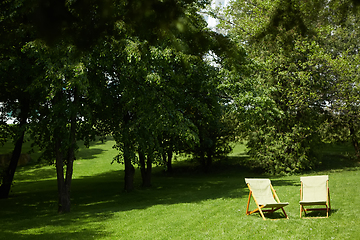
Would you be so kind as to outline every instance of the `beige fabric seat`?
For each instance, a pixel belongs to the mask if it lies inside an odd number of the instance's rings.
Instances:
[[[326,211],[326,216],[327,218],[331,209],[330,202],[330,196],[329,189],[328,185],[329,179],[328,175],[322,175],[320,176],[316,176],[300,177],[301,184],[300,195],[300,219],[302,216],[302,212],[305,212],[305,214],[309,211],[317,211],[322,210]],[[313,206],[316,205],[322,205],[326,206],[322,208],[305,208],[305,206]]]
[[[249,194],[247,206],[246,210],[246,214],[249,215],[253,213],[259,212],[264,220],[266,220],[265,215],[264,217],[264,212],[269,212],[271,213],[277,210],[281,209],[287,219],[288,217],[283,207],[287,206],[289,203],[285,202],[281,203],[271,183],[270,179],[246,178],[245,177],[245,181],[250,191]],[[249,211],[249,208],[251,196],[252,196],[255,202],[257,208],[252,211]],[[266,208],[272,208],[270,209],[264,209]]]

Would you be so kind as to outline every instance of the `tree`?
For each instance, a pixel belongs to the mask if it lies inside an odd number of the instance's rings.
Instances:
[[[169,147],[173,151],[183,151],[181,146],[188,145],[193,146],[197,144],[198,138],[198,128],[193,117],[187,112],[191,107],[196,111],[209,115],[214,114],[209,110],[215,106],[203,103],[204,99],[209,98],[211,88],[212,83],[211,68],[201,57],[181,53],[171,48],[151,47],[148,52],[144,51],[136,61],[132,62],[130,67],[123,64],[118,64],[128,70],[117,71],[117,76],[112,78],[114,82],[123,83],[119,75],[134,67],[132,74],[124,74],[128,76],[134,76],[131,80],[135,85],[122,88],[120,100],[126,103],[124,112],[129,116],[127,121],[117,131],[119,137],[117,145],[123,154],[118,160],[126,162],[126,146],[133,146],[128,152],[132,152],[132,162],[139,165],[142,173],[144,186],[150,186],[151,165],[155,163],[162,164],[162,158],[164,154],[169,154]],[[164,141],[172,141],[173,145],[164,147]],[[128,140],[132,142],[127,145]],[[220,104],[215,101],[215,105]],[[139,156],[134,155],[138,152]],[[203,116],[203,120],[207,117]],[[211,116],[215,118],[219,116]]]
[[[298,15],[312,16],[313,12],[309,11],[309,5],[287,1],[272,2],[266,1],[239,1],[232,4],[227,13],[229,21],[225,22],[229,35],[245,47],[254,61],[256,70],[249,79],[245,80],[232,94],[235,100],[240,117],[241,125],[248,142],[250,156],[257,161],[260,166],[272,173],[287,173],[314,167],[318,163],[319,159],[314,150],[321,142],[319,126],[328,118],[325,109],[328,98],[328,92],[332,83],[324,77],[329,70],[329,66],[326,60],[321,57],[325,49],[320,43],[318,36],[320,29],[315,27],[319,21],[311,22]]]
[[[29,42],[23,51],[28,51],[40,62],[45,66],[45,76],[35,83],[41,85],[43,98],[38,99],[36,112],[31,115],[30,120],[30,124],[32,137],[35,141],[44,151],[43,157],[47,159],[52,163],[55,158],[55,163],[57,175],[58,193],[58,213],[65,213],[70,211],[70,192],[72,179],[73,163],[75,159],[76,141],[82,139],[86,140],[90,133],[92,127],[86,128],[83,126],[89,126],[88,122],[89,118],[89,109],[87,103],[89,97],[87,89],[89,84],[87,80],[86,73],[83,64],[83,55],[79,55],[77,49],[72,46],[58,44],[50,48],[45,45],[40,40]],[[87,130],[87,134],[83,133]]]
[[[327,141],[350,141],[354,148],[356,156],[359,160],[360,154],[359,141],[359,126],[358,119],[360,110],[358,106],[359,100],[359,71],[358,67],[359,63],[358,50],[358,37],[359,33],[358,20],[356,16],[348,16],[347,20],[341,26],[337,25],[332,25],[323,31],[322,35],[325,48],[322,57],[328,64],[331,70],[327,72],[327,77],[332,84],[328,92],[329,98],[327,109],[331,114],[331,118],[324,124],[325,128],[324,137]]]
[[[2,10],[0,13],[0,17],[2,25],[0,32],[2,37],[0,43],[0,56],[1,60],[0,69],[0,101],[2,105],[1,112],[1,133],[5,136],[2,141],[9,139],[15,142],[14,150],[12,152],[9,166],[1,173],[0,198],[7,198],[9,195],[15,172],[21,152],[24,137],[27,126],[28,119],[37,107],[37,102],[41,95],[41,87],[33,83],[43,76],[42,72],[44,66],[38,63],[35,58],[25,51],[27,41],[33,37],[30,27],[26,24],[16,24],[23,20],[23,13],[21,9],[14,12],[13,5],[8,2],[2,2],[0,6]],[[10,116],[16,120],[16,124],[11,127],[7,125],[6,121]]]

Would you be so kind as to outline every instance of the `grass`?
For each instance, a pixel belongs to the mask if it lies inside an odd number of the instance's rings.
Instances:
[[[330,178],[330,190],[332,211],[328,219],[299,219],[299,191],[300,185],[299,176],[270,177],[279,197],[283,201],[291,203],[285,209],[290,219],[286,220],[276,213],[269,216],[270,219],[280,217],[280,220],[263,221],[259,215],[245,216],[248,193],[244,180],[245,177],[269,177],[252,172],[234,163],[246,159],[241,146],[230,157],[231,166],[219,162],[209,174],[203,174],[195,169],[189,172],[184,163],[180,164],[175,162],[175,173],[171,175],[164,174],[161,168],[154,168],[153,187],[149,189],[138,188],[130,193],[123,192],[123,166],[118,164],[110,164],[117,151],[112,148],[113,140],[104,143],[96,142],[88,149],[81,147],[78,154],[74,169],[74,179],[72,185],[72,210],[70,214],[57,215],[57,196],[55,170],[53,166],[30,165],[18,168],[10,199],[0,200],[0,239],[263,239],[355,239],[360,236],[358,199],[360,198],[360,191],[356,186],[360,179],[360,168],[349,164],[341,154],[341,150],[332,146],[326,153],[321,171],[306,173],[302,175],[313,175],[328,174]],[[136,185],[141,183],[139,170],[136,170]],[[345,164],[345,168],[340,165]]]

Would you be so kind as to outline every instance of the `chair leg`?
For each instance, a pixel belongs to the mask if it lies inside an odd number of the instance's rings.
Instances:
[[[250,201],[251,197],[251,190],[249,194],[248,201],[246,211],[246,215],[249,215],[250,214],[248,210],[249,208]]]
[[[301,204],[300,207],[300,219],[302,216],[303,206]]]
[[[286,213],[283,207],[281,208],[286,218],[289,219],[289,218]]]
[[[267,220],[266,219],[262,211],[260,206],[258,204],[258,208],[261,215],[263,219],[263,220]]]
[[[327,204],[326,206],[327,214],[327,219],[329,215],[329,208]]]

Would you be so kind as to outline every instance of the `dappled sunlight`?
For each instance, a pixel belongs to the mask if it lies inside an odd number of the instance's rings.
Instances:
[[[35,165],[33,166],[25,167],[18,170],[15,175],[15,181],[27,182],[38,181],[45,179],[56,179],[56,171],[55,166],[44,166],[40,167]]]
[[[88,149],[85,151],[81,151],[81,152],[76,154],[78,160],[87,160],[96,158],[100,156],[105,150],[98,148],[90,148],[92,149]]]

